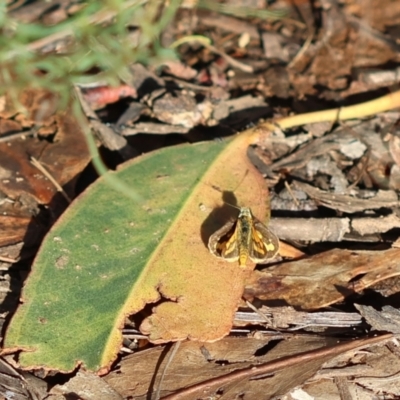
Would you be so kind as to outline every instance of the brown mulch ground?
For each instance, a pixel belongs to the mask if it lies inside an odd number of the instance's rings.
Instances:
[[[0,393],[6,399],[152,399],[156,398],[207,399],[400,399],[400,352],[398,348],[400,275],[398,241],[400,234],[399,200],[400,168],[399,114],[396,110],[349,122],[317,123],[274,133],[267,144],[249,149],[249,156],[264,175],[271,191],[271,228],[279,238],[309,256],[299,262],[279,262],[271,268],[260,268],[244,291],[243,306],[237,314],[232,335],[218,342],[203,344],[187,341],[179,345],[153,346],[127,329],[120,357],[110,374],[100,377],[80,369],[70,374],[45,371],[28,372],[19,370],[17,355],[7,356],[0,362]],[[179,61],[169,61],[160,66],[129,65],[130,82],[117,87],[80,87],[81,102],[98,140],[99,151],[110,169],[143,153],[167,146],[224,138],[257,123],[262,118],[274,118],[361,103],[398,90],[400,63],[400,2],[391,0],[322,0],[318,2],[277,0],[270,3],[274,10],[288,10],[287,16],[273,21],[256,17],[240,17],[200,8],[182,8],[161,37],[163,47],[188,35],[202,35],[212,40],[212,45],[190,40],[178,47]],[[8,93],[1,98],[0,117],[0,283],[0,313],[3,330],[18,304],[21,289],[43,237],[76,196],[96,179],[83,133],[73,116],[51,108],[55,95],[43,90],[29,88],[21,93],[19,100],[29,111],[28,115],[17,112]],[[22,22],[62,20],[68,1],[32,2],[14,5],[10,13]],[[226,1],[230,7],[265,9],[267,1]],[[305,266],[318,270],[313,281],[302,275]],[[320,285],[342,289],[327,291],[320,298],[316,294]],[[64,189],[64,195],[45,177],[47,173]],[[286,284],[298,289],[289,293],[277,292]],[[168,368],[168,354],[176,350]],[[37,126],[38,109],[41,113],[41,125]],[[31,160],[39,160],[45,172]]]

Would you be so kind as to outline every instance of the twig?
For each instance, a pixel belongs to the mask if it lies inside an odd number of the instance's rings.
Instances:
[[[246,305],[261,317],[268,325],[268,327],[270,327],[272,326],[272,322],[270,318],[267,317],[265,313],[262,312],[258,309],[252,304],[248,301],[246,299]]]
[[[293,68],[294,66],[297,62],[306,52],[311,44],[312,41],[314,36],[314,31],[313,31],[311,32],[310,32],[306,39],[306,40],[303,45],[299,51],[290,62],[287,67],[289,69]]]
[[[0,260],[1,262],[12,263],[16,263],[20,260],[19,259],[15,259],[8,257],[0,255]]]
[[[250,73],[254,73],[254,68],[235,59],[231,57],[224,52],[219,50],[211,44],[209,39],[203,36],[199,35],[190,35],[192,36],[187,36],[180,39],[174,42],[170,47],[175,48],[179,46],[184,43],[194,42],[199,43],[206,48],[222,57],[232,66],[245,72]]]
[[[178,342],[175,342],[172,348],[168,358],[162,372],[159,383],[158,382],[156,393],[155,391],[155,396],[154,400],[160,400],[160,394],[163,381],[167,370],[181,344],[181,341],[176,341]]]
[[[233,58],[224,52],[217,49],[217,48],[210,44],[203,44],[206,48],[224,58],[231,66],[243,71],[243,72],[250,73],[254,73],[254,68]]]
[[[31,160],[32,165],[36,167],[47,179],[49,179],[56,188],[63,196],[70,204],[72,201],[64,190],[61,186],[49,172],[44,167],[37,159],[32,156],[30,162]]]
[[[297,207],[300,207],[300,204],[298,200],[295,196],[291,188],[289,183],[288,183],[286,179],[284,183],[284,184],[287,190],[291,196],[293,201]]]
[[[0,143],[4,142],[8,142],[22,137],[23,138],[25,138],[27,136],[34,135],[35,133],[35,129],[32,129],[28,131],[23,131],[11,133],[0,137]]]

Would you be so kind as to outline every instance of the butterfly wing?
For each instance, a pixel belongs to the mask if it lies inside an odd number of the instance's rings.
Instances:
[[[225,225],[209,237],[208,247],[210,251],[214,256],[222,258],[229,262],[233,262],[237,261],[239,257],[239,253],[237,243],[237,238],[236,221],[228,221]]]
[[[266,262],[277,254],[279,250],[279,241],[275,234],[270,231],[267,227],[255,218],[252,228],[252,238],[251,245],[249,251],[249,257],[253,262],[261,264]]]

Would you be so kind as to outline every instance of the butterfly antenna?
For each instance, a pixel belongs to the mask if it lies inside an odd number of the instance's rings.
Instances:
[[[240,207],[239,207],[230,203],[226,202],[224,202],[222,203],[237,209],[239,210],[242,208]]]

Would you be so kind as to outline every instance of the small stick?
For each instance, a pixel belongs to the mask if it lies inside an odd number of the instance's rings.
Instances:
[[[248,301],[246,299],[246,305],[256,313],[263,319],[265,320],[268,325],[268,327],[270,327],[272,326],[272,322],[270,318],[267,317],[265,313],[262,312],[258,309],[252,304]]]
[[[291,196],[296,206],[299,207],[300,205],[300,204],[297,198],[295,197],[293,192],[291,188],[289,183],[285,180],[284,184],[286,188]]]
[[[37,159],[32,156],[30,160],[33,166],[34,166],[48,179],[49,179],[56,188],[63,196],[70,204],[72,201],[64,190],[61,186],[55,179],[45,168]]]
[[[28,131],[22,131],[9,134],[5,136],[1,136],[0,139],[0,143],[4,142],[8,142],[19,138],[23,138],[23,139],[27,136],[34,135],[35,133],[32,128],[32,130]]]
[[[15,259],[5,256],[0,255],[0,262],[12,263],[16,263],[20,260],[19,259]]]
[[[159,382],[157,386],[157,389],[155,393],[155,397],[154,400],[160,400],[160,395],[162,383],[164,379],[167,370],[181,344],[181,341],[176,341],[178,342],[175,342],[170,353],[165,365]]]

